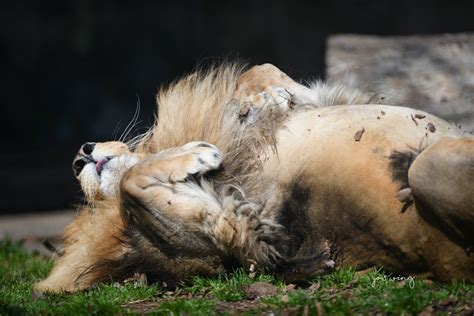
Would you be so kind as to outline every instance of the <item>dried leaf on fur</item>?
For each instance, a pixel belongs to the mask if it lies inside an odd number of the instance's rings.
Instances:
[[[365,129],[363,128],[359,130],[355,133],[354,138],[356,142],[357,140],[357,142],[361,140],[362,136],[365,131]]]
[[[406,188],[397,192],[396,195],[397,198],[400,202],[405,203],[413,201],[413,194],[411,189],[410,188]]]
[[[436,128],[434,124],[430,122],[427,124],[427,126],[428,130],[432,133],[434,133],[436,130]]]

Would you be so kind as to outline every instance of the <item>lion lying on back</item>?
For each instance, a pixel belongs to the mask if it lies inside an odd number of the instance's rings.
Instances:
[[[268,64],[254,67],[245,72],[233,64],[190,75],[161,91],[157,98],[159,107],[157,124],[133,146],[118,142],[83,144],[72,164],[88,201],[64,233],[64,253],[57,261],[48,278],[34,286],[36,290],[53,292],[74,291],[87,288],[98,282],[121,281],[136,272],[145,273],[150,281],[171,285],[192,275],[215,275],[237,266],[265,269],[291,280],[305,278],[342,266],[354,266],[359,269],[378,266],[394,272],[434,278],[445,281],[455,279],[474,281],[474,257],[470,254],[474,240],[474,139],[441,119],[414,109],[372,104],[378,100],[373,96],[339,86],[315,85],[309,88],[297,83],[273,66]]]

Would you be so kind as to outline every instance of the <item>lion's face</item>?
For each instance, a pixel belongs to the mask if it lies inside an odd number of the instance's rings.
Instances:
[[[86,143],[81,146],[73,161],[72,166],[74,174],[79,181],[82,189],[88,201],[92,201],[99,198],[105,198],[113,196],[117,194],[121,177],[128,169],[137,163],[140,159],[139,155],[131,152],[126,144],[118,141],[112,141],[101,143]]]

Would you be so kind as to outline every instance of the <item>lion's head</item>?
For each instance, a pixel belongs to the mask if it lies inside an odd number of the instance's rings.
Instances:
[[[140,155],[132,152],[125,143],[117,141],[110,141],[101,143],[88,142],[82,145],[73,160],[72,167],[75,176],[79,181],[86,198],[89,202],[98,199],[116,196],[121,176],[131,167],[141,160]]]

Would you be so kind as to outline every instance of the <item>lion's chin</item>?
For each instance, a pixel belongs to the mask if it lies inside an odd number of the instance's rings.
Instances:
[[[80,174],[79,173],[78,179],[80,182],[83,193],[84,192],[86,200],[90,202],[94,200],[98,194],[100,189],[101,179],[99,175],[96,171],[96,167],[94,163],[88,163],[84,168]]]
[[[124,173],[140,160],[139,155],[129,154],[127,155],[116,156],[110,159],[104,159],[96,163],[90,163],[86,165],[78,177],[87,202],[92,202],[99,199],[104,199],[113,197],[117,195],[119,183]]]

